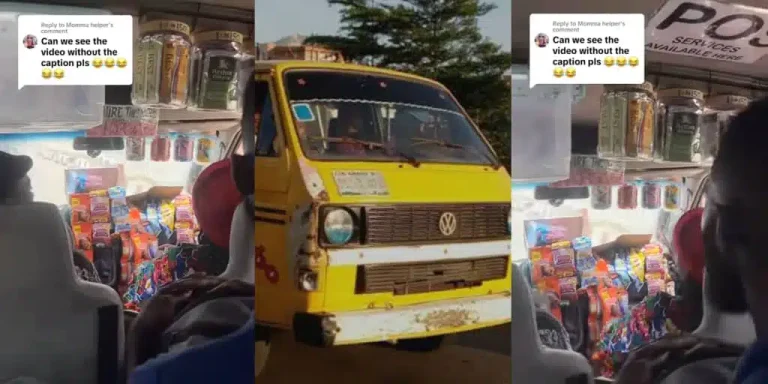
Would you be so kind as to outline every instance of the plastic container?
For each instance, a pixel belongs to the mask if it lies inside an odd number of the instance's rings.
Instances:
[[[174,145],[174,160],[180,162],[189,162],[193,160],[194,148],[194,143],[193,139],[186,135],[178,135],[175,140]]]
[[[625,184],[618,189],[618,209],[637,209],[638,200],[638,191],[636,186],[632,184]]]
[[[171,140],[168,136],[160,135],[162,136],[157,136],[152,139],[151,148],[151,160],[158,162],[166,162],[170,160],[171,156]]]
[[[511,135],[511,174],[513,182],[550,182],[567,179],[570,174],[571,150],[571,127],[572,87],[559,85],[540,85],[530,88],[527,74],[521,74],[513,67],[512,77],[512,106],[513,104]]]
[[[84,86],[28,86],[18,89],[18,54],[22,36],[18,35],[18,15],[111,15],[110,11],[99,9],[9,2],[0,4],[0,44],[0,66],[6,75],[0,79],[2,94],[0,101],[0,133],[20,133],[27,132],[84,130],[101,124],[103,108],[105,101],[105,87],[92,85]],[[41,68],[34,69],[22,69],[39,71]]]
[[[233,31],[210,31],[199,33],[194,35],[195,44],[192,59],[192,82],[190,100],[190,108],[207,110],[241,111],[240,94],[240,68],[244,55],[242,50],[243,34]]]
[[[680,209],[680,187],[676,184],[669,184],[664,187],[664,210],[675,211]]]
[[[718,151],[720,139],[725,132],[732,119],[743,109],[750,104],[750,98],[737,95],[724,94],[707,97],[706,104],[708,111],[702,116],[701,139],[701,147],[702,163],[707,164],[711,164]]]
[[[656,97],[651,82],[646,82],[640,85],[606,86],[601,101],[601,109],[598,130],[598,147],[597,152],[600,157],[607,158],[653,160],[655,111]]]
[[[683,88],[673,88],[659,91],[659,100],[657,108],[658,116],[656,131],[657,144],[660,139],[661,143],[656,154],[656,158],[665,161],[697,163],[702,161],[700,142],[700,133],[704,111],[704,94],[700,90]]]
[[[213,161],[218,145],[217,144],[213,137],[203,136],[198,139],[196,144],[197,149],[195,158],[198,163],[209,163]]]
[[[127,161],[144,161],[146,157],[146,142],[145,138],[141,137],[125,137],[125,153]]]
[[[612,186],[592,186],[590,188],[591,206],[593,209],[600,210],[610,209],[612,205]]]
[[[643,208],[648,209],[656,209],[660,208],[661,204],[661,187],[656,183],[648,182],[643,185],[642,190],[642,204]]]
[[[190,26],[182,22],[170,20],[156,20],[140,24],[140,39],[135,49],[134,56],[134,82],[132,88],[132,101],[134,105],[148,106],[177,109],[186,108],[189,88],[189,72],[191,52],[190,31]]]

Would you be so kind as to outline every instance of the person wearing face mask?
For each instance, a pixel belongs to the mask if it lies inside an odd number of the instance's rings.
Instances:
[[[332,136],[343,140],[340,142],[333,142],[329,147],[335,152],[341,154],[355,156],[360,156],[365,155],[365,145],[354,141],[361,140],[361,130],[366,122],[358,108],[352,107],[346,108],[340,108],[336,122],[336,131]]]

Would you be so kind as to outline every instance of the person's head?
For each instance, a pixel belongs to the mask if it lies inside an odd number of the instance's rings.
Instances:
[[[0,204],[18,204],[31,202],[34,196],[32,190],[31,181],[27,174],[31,168],[33,163],[31,158],[27,156],[17,156],[1,151],[0,152]]]
[[[697,208],[685,213],[675,225],[672,244],[673,254],[678,279],[676,288],[681,300],[675,302],[681,310],[673,314],[677,316],[673,320],[677,327],[687,332],[692,332],[700,325],[703,314],[703,280],[705,260],[705,248],[701,228],[703,209]]]
[[[711,181],[707,196],[703,228],[706,250],[708,297],[720,310],[731,312],[742,312],[746,310],[749,292],[755,285],[764,284],[768,281],[768,259],[765,255],[764,239],[768,237],[768,182],[763,173],[768,165],[768,152],[762,147],[768,138],[768,131],[765,126],[768,121],[768,99],[763,99],[752,104],[734,119],[721,139],[719,150],[711,171]]]
[[[543,47],[547,45],[548,41],[548,40],[547,36],[543,34],[539,34],[536,38],[536,42],[539,47]]]
[[[365,122],[362,111],[356,105],[344,108],[340,108],[338,114],[339,133],[343,136],[358,137],[361,129],[362,129]]]

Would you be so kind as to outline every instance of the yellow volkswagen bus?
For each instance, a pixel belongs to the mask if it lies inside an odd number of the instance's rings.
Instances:
[[[394,71],[350,64],[292,61],[256,63],[254,123],[245,125],[242,133],[244,153],[255,153],[255,185],[254,204],[256,263],[256,318],[260,327],[256,354],[265,359],[271,330],[292,330],[298,342],[324,346],[389,341],[408,349],[429,350],[438,348],[444,335],[508,323],[511,317],[510,240],[510,177],[484,136],[447,89],[435,81]]]

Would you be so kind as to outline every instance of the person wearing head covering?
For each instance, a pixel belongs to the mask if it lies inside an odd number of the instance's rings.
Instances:
[[[30,157],[23,155],[13,155],[0,150],[0,204],[6,205],[15,204],[24,204],[34,202],[34,195],[32,190],[31,181],[28,174],[34,164]],[[101,282],[94,264],[80,251],[73,249],[73,261],[77,275],[86,281],[95,282]],[[74,243],[74,236],[70,227],[67,224],[67,228]]]

